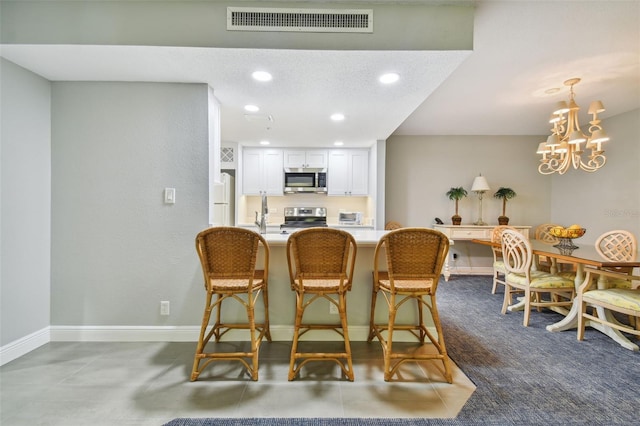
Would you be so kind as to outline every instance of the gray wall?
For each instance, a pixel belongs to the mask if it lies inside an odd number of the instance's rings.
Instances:
[[[567,225],[577,222],[587,229],[587,233],[581,238],[580,243],[591,243],[605,231],[620,229],[628,230],[640,238],[640,109],[639,109],[604,120],[604,128],[612,140],[603,145],[608,161],[602,169],[594,173],[571,170],[562,176],[552,176],[553,188],[550,199],[551,207],[551,221]]]
[[[483,196],[483,220],[490,224],[497,224],[497,217],[501,214],[502,202],[493,198],[493,193],[501,186],[510,187],[518,193],[517,197],[509,201],[506,211],[512,225],[534,225],[548,219],[550,212],[550,180],[538,174],[536,157],[534,151],[541,137],[532,136],[392,136],[386,143],[386,219],[400,222],[406,226],[431,226],[437,216],[449,225],[456,206],[445,194],[452,187],[463,186],[470,194],[459,202],[459,213],[466,225],[478,220],[479,204],[478,196],[470,191],[474,178],[480,174],[486,177],[491,189]]]
[[[202,277],[194,246],[194,235],[208,226],[208,87],[202,84],[114,83],[53,83],[52,122],[52,283],[51,325],[152,325],[199,324],[202,307]],[[176,204],[163,204],[163,190],[166,186],[176,188]],[[159,300],[171,300],[172,316],[160,316]]]
[[[1,249],[0,262],[0,346],[49,327],[50,307],[51,188],[51,172],[50,117],[51,89],[48,81],[4,59],[0,59],[0,108],[1,197],[0,230]]]
[[[386,145],[386,193],[385,210],[386,220],[396,220],[407,226],[431,226],[435,216],[450,224],[455,205],[444,195],[451,186],[462,186],[469,191],[469,196],[460,202],[459,212],[465,224],[474,222],[478,215],[478,197],[470,191],[474,177],[481,173],[487,178],[491,189],[483,198],[483,220],[494,225],[501,212],[501,201],[493,198],[493,193],[501,186],[512,187],[518,196],[507,203],[507,213],[513,225],[532,225],[532,230],[541,223],[552,222],[567,226],[578,222],[588,230],[579,242],[589,244],[605,231],[624,228],[640,236],[640,126],[640,109],[603,120],[603,127],[613,140],[604,147],[608,160],[604,168],[594,173],[572,170],[563,175],[541,176],[537,171],[540,157],[534,153],[543,136],[396,136],[389,138]],[[460,254],[457,267],[491,266],[491,252],[486,248],[471,243],[457,242],[452,249]]]
[[[208,162],[207,147],[207,85],[194,84],[126,83],[52,83],[51,152],[48,139],[49,82],[3,61],[2,132],[2,294],[3,340],[5,344],[48,325],[49,299],[48,250],[51,246],[51,325],[129,326],[196,325],[200,321],[203,291],[201,273],[193,245],[193,236],[207,225]],[[609,164],[594,175],[540,176],[536,171],[538,158],[533,152],[541,137],[481,136],[423,136],[390,138],[386,144],[386,217],[409,225],[430,226],[435,215],[449,222],[454,204],[444,196],[449,187],[461,185],[469,189],[476,173],[484,173],[492,188],[509,185],[519,193],[509,204],[507,212],[514,224],[536,224],[552,220],[564,223],[579,222],[589,229],[585,243],[597,235],[593,229],[625,228],[638,234],[638,115],[636,111],[605,120],[605,127],[614,139],[607,148]],[[477,213],[477,197],[464,199],[460,211],[466,222],[474,221]],[[494,224],[501,204],[489,196],[485,200],[483,218]],[[164,187],[177,188],[177,204],[162,204]],[[468,248],[467,261],[490,259],[480,248]],[[159,315],[159,300],[172,300],[172,315],[166,318]],[[604,197],[621,214],[602,214]],[[52,244],[47,238],[51,216]],[[49,184],[53,203],[49,211]],[[583,197],[586,188],[592,195]]]

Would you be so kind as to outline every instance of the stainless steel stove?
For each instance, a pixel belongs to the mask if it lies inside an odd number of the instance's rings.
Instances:
[[[302,228],[317,227],[327,227],[327,223],[326,216],[327,212],[325,207],[284,207],[284,216],[285,222],[279,226],[282,232],[298,230]]]

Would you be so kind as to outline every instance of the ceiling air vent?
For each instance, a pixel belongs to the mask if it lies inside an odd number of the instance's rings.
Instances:
[[[306,32],[350,32],[373,33],[373,11],[366,9],[353,10],[341,9],[306,9],[272,8],[227,7],[227,30],[246,31],[283,31]]]

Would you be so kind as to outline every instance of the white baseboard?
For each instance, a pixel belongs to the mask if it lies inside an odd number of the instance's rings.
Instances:
[[[8,344],[0,348],[0,366],[20,357],[49,342],[193,342],[197,342],[200,326],[50,326]],[[292,341],[293,331],[293,325],[272,325],[270,328],[273,341]],[[329,330],[319,330],[302,336],[301,340],[327,341],[333,341],[342,339],[336,333]],[[368,326],[349,326],[349,336],[351,341],[367,341],[369,330]],[[247,331],[239,330],[232,330],[225,335],[225,340],[248,340]],[[394,341],[415,341],[415,337],[408,333],[397,331],[394,335]],[[429,329],[435,335],[435,329]]]
[[[198,340],[199,326],[51,326],[51,341],[97,342],[140,342],[144,341],[149,342],[157,341],[180,342],[194,342]]]
[[[0,347],[0,365],[3,365],[22,356],[47,343],[51,340],[50,333],[50,327],[47,327],[23,337],[4,346]]]
[[[493,267],[453,267],[451,265],[449,270],[451,275],[493,275]]]

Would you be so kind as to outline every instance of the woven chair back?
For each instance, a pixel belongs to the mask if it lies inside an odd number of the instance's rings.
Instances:
[[[322,228],[302,229],[292,234],[287,241],[287,252],[290,266],[292,260],[295,267],[295,276],[302,279],[325,278],[344,278],[348,279],[347,288],[351,286],[353,266],[355,262],[356,248],[355,240],[351,234],[342,230],[331,228]]]
[[[500,243],[501,239],[502,232],[507,229],[510,229],[515,231],[516,229],[510,226],[506,225],[498,225],[500,226],[496,226],[492,231],[492,234],[491,241],[496,243]]]
[[[200,258],[206,282],[210,279],[241,278],[253,277],[256,266],[256,262],[259,243],[261,242],[266,246],[265,240],[257,233],[251,230],[233,227],[213,227],[200,232],[196,238],[196,248]]]
[[[402,228],[391,231],[382,237],[376,250],[376,260],[377,253],[383,246],[386,250],[387,270],[391,279],[427,279],[432,278],[434,283],[434,291],[449,249],[449,239],[442,232],[426,228]]]
[[[402,228],[402,226],[399,222],[395,221],[390,221],[385,224],[385,230],[393,230]]]
[[[531,266],[533,258],[531,245],[529,241],[521,234],[517,231],[508,229],[502,232],[501,245],[505,266],[508,272],[523,274],[529,276]]]
[[[635,261],[637,254],[638,247],[636,238],[631,232],[623,230],[614,230],[603,234],[595,241],[595,247],[599,254],[608,260],[613,261]]]
[[[491,241],[495,243],[500,243],[501,241],[502,232],[507,229],[510,229],[516,231],[516,229],[510,226],[506,225],[500,225],[495,227],[492,231]],[[494,260],[501,256],[502,251],[501,247],[492,247],[493,252],[494,256]]]
[[[558,238],[550,234],[550,229],[559,225],[555,224],[548,223],[542,224],[537,227],[535,231],[535,239],[543,242],[548,243],[554,244],[559,242]]]

